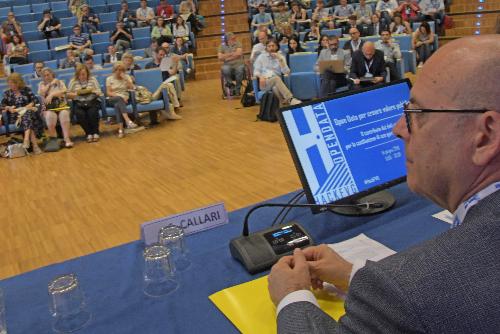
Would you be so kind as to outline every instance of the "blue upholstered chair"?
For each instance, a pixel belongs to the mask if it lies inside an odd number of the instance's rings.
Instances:
[[[305,52],[303,53],[297,53],[289,55],[289,65],[291,72],[289,79],[290,83],[289,86],[290,90],[295,97],[301,100],[309,100],[318,96],[317,79],[317,75],[314,71],[314,67],[317,59],[317,52]]]

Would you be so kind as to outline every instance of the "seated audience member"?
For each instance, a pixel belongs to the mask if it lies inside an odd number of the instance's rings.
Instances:
[[[154,58],[155,55],[159,46],[158,47],[158,43],[156,40],[152,39],[150,46],[144,50],[144,57],[147,58]]]
[[[410,24],[406,21],[403,20],[400,14],[401,13],[395,13],[393,17],[393,22],[390,23],[389,30],[394,34],[411,34],[412,30]]]
[[[202,30],[204,28],[198,20],[196,15],[197,11],[196,10],[196,6],[193,1],[194,0],[185,0],[180,3],[179,8],[179,16],[182,16],[184,20],[185,21],[190,23],[192,29],[195,34]]]
[[[336,26],[341,27],[346,24],[346,22],[350,16],[354,15],[355,11],[352,5],[348,4],[347,5],[347,0],[340,0],[340,5],[336,6],[333,13],[333,18],[336,22]]]
[[[372,23],[368,25],[368,31],[367,35],[370,36],[379,36],[381,31],[389,29],[389,25],[390,24],[385,21],[381,22],[379,19],[378,15],[374,14],[372,16]]]
[[[266,50],[266,45],[268,38],[268,36],[266,32],[260,31],[262,32],[259,32],[257,37],[259,42],[253,45],[250,57],[250,61],[253,65],[253,63],[260,54]]]
[[[7,46],[7,50],[6,54],[7,54],[9,60],[9,64],[28,64],[28,49],[25,43],[21,39],[19,35],[14,35],[11,38],[11,42]]]
[[[73,27],[73,34],[69,38],[69,42],[70,46],[75,52],[77,56],[84,54],[91,55],[94,53],[91,47],[91,41],[89,35],[81,32],[81,28],[78,24]]]
[[[265,26],[267,31],[268,28],[269,29],[274,29],[274,26],[273,19],[270,13],[265,12],[266,8],[266,7],[262,2],[258,7],[258,13],[254,15],[251,22],[251,26],[257,29],[261,26]]]
[[[26,150],[31,146],[34,154],[39,154],[43,152],[38,145],[38,138],[41,138],[44,130],[44,125],[39,111],[35,106],[38,102],[38,100],[30,88],[26,86],[20,74],[18,73],[12,73],[7,79],[8,89],[3,92],[2,109],[10,114],[10,122],[12,123],[17,122],[19,117],[20,119],[19,123],[24,132],[23,146]],[[27,108],[25,112],[22,114],[23,108]]]
[[[395,11],[399,12],[403,20],[403,21],[410,22],[416,22],[421,20],[420,13],[421,10],[418,4],[413,0],[404,0]]]
[[[83,61],[85,65],[91,72],[94,70],[100,70],[104,68],[101,65],[97,64],[95,64],[94,59],[91,55],[86,55],[83,60]]]
[[[81,12],[81,14],[79,18],[78,23],[80,26],[82,31],[86,33],[94,33],[98,32],[98,25],[100,21],[97,15],[91,11],[89,6],[85,4],[86,5],[82,5]]]
[[[253,76],[257,78],[259,82],[259,88],[264,91],[271,91],[278,97],[281,105],[294,105],[302,102],[294,97],[282,80],[281,76],[290,74],[290,70],[287,65],[284,57],[278,51],[278,44],[274,38],[268,40],[266,47],[266,51],[260,54],[254,63]]]
[[[295,37],[291,37],[288,41],[288,47],[286,55],[286,61],[288,66],[290,65],[289,60],[289,56],[292,54],[302,52],[306,52],[306,50],[302,47],[298,38],[294,36]]]
[[[312,20],[315,20],[319,22],[321,28],[334,26],[332,27],[335,28],[333,18],[330,14],[329,9],[330,8],[325,8],[323,0],[318,0],[316,4],[316,6],[312,14]]]
[[[128,2],[125,0],[121,2],[121,8],[119,12],[117,14],[117,22],[122,22],[126,28],[130,29],[135,27],[137,26],[137,22],[134,11],[130,10],[129,7]]]
[[[70,49],[66,51],[66,53],[67,57],[60,63],[60,68],[63,69],[74,67],[76,67],[79,63],[80,65],[80,61],[79,57],[76,57],[75,52],[74,50]]]
[[[328,48],[323,49],[320,53],[316,63],[316,71],[319,71],[319,62],[333,60],[342,60],[344,63],[345,73],[335,73],[327,68],[323,73],[320,73],[320,97],[326,97],[335,94],[337,86],[345,86],[347,82],[346,79],[346,73],[348,73],[350,62],[350,54],[339,48],[339,39],[335,36],[328,36]]]
[[[230,32],[225,35],[225,41],[219,46],[218,53],[218,59],[223,62],[222,69],[222,73],[224,77],[226,86],[233,91],[232,93],[236,96],[241,94],[241,88],[242,82],[245,76],[245,65],[243,59],[243,53],[242,44],[238,41],[233,33]],[[235,83],[232,82],[234,77]]]
[[[272,31],[265,26],[263,25],[260,26],[256,29],[258,30],[255,30],[252,37],[253,37],[253,41],[252,44],[256,44],[259,42],[258,39],[258,35],[261,31],[262,32],[266,33],[266,35],[270,36],[272,35]]]
[[[392,40],[391,32],[386,30],[381,32],[381,39],[375,43],[375,48],[382,51],[384,54],[385,65],[389,68],[390,72],[390,80],[393,81],[401,79],[401,75],[398,70],[396,66],[396,62],[402,57],[399,45],[396,41]]]
[[[247,2],[250,13],[250,17],[252,17],[260,11],[258,9],[260,5],[264,5],[264,8],[270,10],[270,1],[268,0],[248,0]]]
[[[376,5],[376,13],[380,18],[380,20],[386,24],[390,23],[394,14],[398,7],[398,2],[395,0],[378,0],[377,4]]]
[[[86,1],[82,0],[69,0],[68,3],[68,8],[74,16],[78,17],[76,18],[80,17],[81,13],[81,7],[84,3]]]
[[[138,126],[129,118],[128,114],[127,105],[129,101],[129,90],[133,90],[135,87],[131,77],[125,73],[126,71],[124,64],[120,61],[119,61],[115,63],[114,62],[112,75],[106,78],[106,86],[107,104],[114,108],[116,113],[121,115],[128,129],[132,129]],[[119,121],[119,128],[118,135],[120,139],[124,136],[123,127],[123,123]]]
[[[319,53],[320,54],[322,50],[330,48],[329,47],[329,36],[325,35],[321,35],[318,47],[316,50],[317,53],[319,57]]]
[[[156,22],[158,23],[153,27],[151,34],[151,39],[156,39],[160,45],[164,42],[172,43],[173,41],[173,36],[170,27],[170,25],[166,23],[163,17],[158,17]]]
[[[157,17],[161,17],[166,21],[173,20],[174,16],[174,9],[172,5],[168,4],[167,0],[160,0],[160,2],[156,9],[156,13]]]
[[[121,60],[125,68],[125,73],[129,75],[133,80],[135,83],[135,74],[134,72],[141,69],[140,66],[134,63],[134,56],[130,53],[124,53]]]
[[[419,28],[413,33],[412,40],[413,47],[417,52],[417,59],[419,62],[419,67],[422,67],[423,65],[431,55],[431,47],[434,42],[434,34],[432,31],[428,22],[422,22]]]
[[[362,33],[364,32],[363,27],[362,25],[358,25],[357,22],[357,17],[354,15],[348,17],[348,21],[346,24],[342,25],[342,34],[344,35],[348,35],[350,31],[351,28],[355,28],[360,32],[360,36],[366,36]]]
[[[276,31],[280,34],[284,33],[284,29],[289,27],[293,30],[291,24],[291,14],[287,9],[284,2],[280,1],[277,5],[278,11],[274,13],[274,26]]]
[[[189,49],[184,41],[181,37],[177,37],[174,44],[171,49],[172,53],[176,54],[177,55],[182,68],[186,74],[190,74],[193,70],[194,68],[193,53],[189,53]]]
[[[44,106],[43,110],[44,110],[43,114],[48,131],[49,137],[56,139],[57,137],[56,127],[58,119],[62,130],[65,146],[67,148],[72,148],[74,144],[71,140],[70,127],[71,127],[69,106],[66,100],[66,86],[62,80],[56,79],[53,71],[49,68],[44,68],[42,71],[43,80],[38,85],[38,94],[41,98],[41,102]]]
[[[3,32],[6,36],[11,37],[15,35],[22,37],[22,32],[21,23],[17,21],[16,16],[15,18],[14,12],[10,11],[8,13],[7,20],[3,22],[2,26]]]
[[[126,28],[122,22],[117,22],[116,25],[116,30],[114,30],[111,34],[110,40],[118,51],[123,53],[124,52],[131,47],[132,39],[132,33]]]
[[[299,3],[294,1],[291,5],[291,9],[290,13],[291,15],[290,22],[295,32],[300,32],[310,28],[310,19],[307,18],[307,13],[305,9],[300,7]]]
[[[155,18],[154,12],[152,8],[147,6],[147,1],[145,0],[141,0],[140,2],[140,6],[136,11],[137,26],[142,27],[151,26],[154,21],[154,16]]]
[[[291,27],[292,26],[284,26],[282,32],[277,35],[277,38],[281,44],[287,45],[289,40],[292,38],[297,38],[298,40],[298,36],[295,34],[294,33]]]
[[[373,42],[365,42],[360,50],[356,51],[352,54],[352,58],[349,76],[353,84],[351,88],[356,89],[363,87],[372,86],[374,85],[384,83],[386,75],[386,70],[385,65],[384,54],[382,51],[375,49],[375,46]]]
[[[172,82],[167,83],[163,83],[162,86],[166,87],[169,96],[169,100],[172,106],[168,112],[167,119],[176,120],[174,119],[179,119],[183,118],[175,113],[179,111],[178,108],[182,107],[179,96],[178,97],[177,90]],[[160,68],[163,59],[166,58],[168,51],[163,48],[159,48],[152,62],[146,64],[145,68],[147,69]],[[165,74],[167,75],[167,79],[170,74],[171,73],[167,71],[166,73],[162,72],[163,77],[165,81]]]
[[[42,79],[43,78],[42,73],[42,71],[45,66],[43,61],[38,61],[34,63],[34,70],[35,70],[32,76],[32,78],[38,79],[38,78]]]
[[[185,22],[183,18],[180,15],[176,17],[176,22],[172,25],[173,29],[173,35],[175,38],[178,37],[182,37],[184,40],[186,42],[190,40],[190,32],[189,27]]]
[[[319,41],[321,34],[320,36],[320,31],[318,23],[318,21],[313,20],[311,23],[311,27],[310,31],[306,32],[306,33],[304,36],[304,42],[313,41]]]
[[[367,261],[363,267],[349,262],[326,245],[309,247],[304,250],[296,249],[293,255],[281,259],[273,267],[268,279],[270,296],[277,308],[277,333],[363,333],[450,333],[461,334],[498,332],[500,321],[497,305],[500,268],[497,264],[500,256],[500,98],[497,85],[484,85],[498,80],[499,71],[500,37],[493,35],[484,35],[454,40],[440,48],[417,77],[405,113],[394,126],[393,133],[404,141],[407,161],[407,185],[413,191],[426,197],[453,214],[452,228],[442,232],[430,239],[377,262]],[[332,284],[346,294],[344,315],[337,322],[320,309],[310,288],[323,289],[323,281]],[[448,150],[445,143],[453,143],[454,149]],[[440,113],[441,110],[458,111],[455,113]]]
[[[61,24],[58,18],[52,15],[50,9],[45,9],[43,12],[43,18],[39,21],[38,25],[38,29],[44,36],[47,39],[58,37],[61,37],[62,35],[60,31],[61,27]]]
[[[350,41],[348,41],[344,44],[343,49],[349,51],[351,55],[356,51],[360,50],[365,42],[361,39],[360,38],[360,33],[358,29],[356,28],[352,28],[348,31],[351,37]]]
[[[68,87],[67,97],[73,101],[74,110],[78,124],[81,126],[85,133],[86,137],[88,143],[99,141],[99,111],[101,107],[101,103],[98,98],[103,95],[99,84],[96,78],[92,76],[87,67],[79,63],[76,68],[74,77],[71,80]]]
[[[112,64],[118,61],[122,60],[122,53],[117,51],[114,45],[109,45],[108,48],[108,52],[105,56],[104,59],[104,63],[112,63]]]
[[[444,22],[445,10],[444,0],[421,0],[419,4],[421,10],[422,16],[423,14],[425,20],[434,20],[436,29],[442,28]],[[440,30],[435,30],[438,31]]]
[[[371,20],[373,13],[373,11],[371,5],[367,5],[365,0],[360,0],[358,6],[355,11],[354,15],[358,16],[357,17],[357,24],[364,25],[369,25],[373,22]]]

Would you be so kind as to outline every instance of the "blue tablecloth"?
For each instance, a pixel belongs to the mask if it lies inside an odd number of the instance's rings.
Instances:
[[[229,255],[228,240],[241,235],[243,218],[249,207],[230,213],[230,224],[201,233],[189,236],[187,242],[192,262],[191,268],[179,276],[180,286],[173,294],[160,298],[147,298],[142,291],[142,243],[138,241],[72,260],[38,269],[0,282],[5,294],[7,323],[9,334],[24,333],[51,333],[52,321],[48,308],[47,283],[56,276],[67,273],[76,273],[85,292],[89,308],[93,318],[87,327],[77,333],[232,333],[238,331],[209,300],[209,295],[224,288],[257,278],[247,273],[242,266]],[[430,216],[441,209],[410,192],[405,183],[390,189],[397,200],[396,206],[386,213],[367,217],[345,217],[329,213],[314,215],[307,209],[297,208],[292,210],[287,221],[298,221],[308,230],[317,243],[341,241],[363,233],[397,251],[402,250],[447,230],[450,226]],[[256,231],[269,226],[279,209],[273,208],[258,209],[251,217],[250,230]],[[288,201],[295,193],[291,193],[270,201],[281,203]]]

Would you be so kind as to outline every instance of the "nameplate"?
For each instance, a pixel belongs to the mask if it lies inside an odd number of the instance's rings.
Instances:
[[[223,202],[178,214],[158,219],[141,224],[141,238],[146,245],[149,245],[158,242],[158,234],[161,228],[166,226],[175,225],[183,228],[185,235],[188,235],[200,232],[220,226],[228,223],[228,215]]]

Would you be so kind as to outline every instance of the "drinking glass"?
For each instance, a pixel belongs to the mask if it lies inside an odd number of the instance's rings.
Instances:
[[[82,290],[79,285],[79,282],[75,274],[68,274],[57,277],[48,284],[48,289],[50,300],[50,309],[51,313],[54,318],[54,322],[53,327],[56,332],[68,333],[76,331],[84,327],[89,321],[92,315],[86,309],[85,298]]]
[[[162,245],[155,244],[145,248],[143,253],[144,261],[144,293],[149,296],[154,297],[162,296],[173,292],[178,286],[178,285],[174,277],[174,272],[172,264],[170,250]]]
[[[6,320],[5,307],[5,303],[4,298],[3,291],[0,287],[0,334],[7,334]]]
[[[167,247],[171,251],[174,264],[174,269],[180,271],[184,271],[190,266],[190,262],[187,256],[187,250],[185,244],[184,232],[182,228],[177,226],[167,226],[160,229],[158,237],[159,237],[159,244]]]

